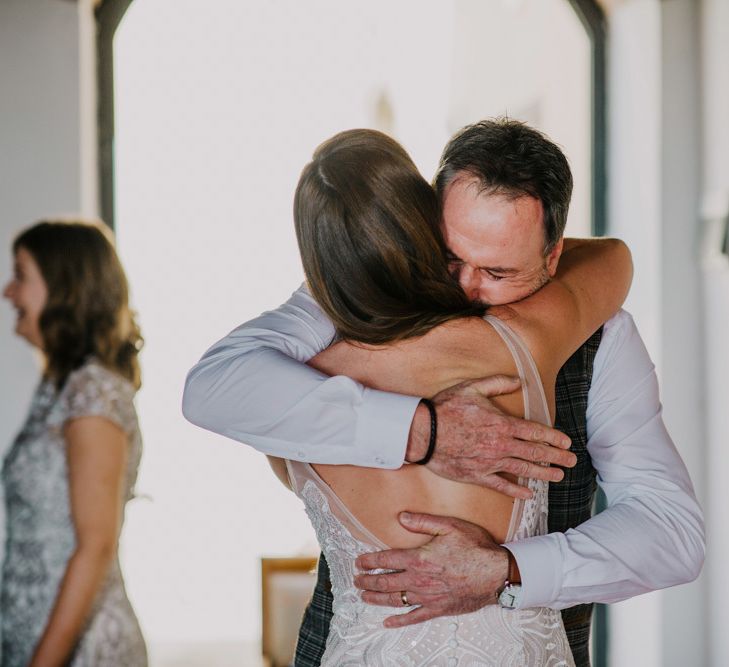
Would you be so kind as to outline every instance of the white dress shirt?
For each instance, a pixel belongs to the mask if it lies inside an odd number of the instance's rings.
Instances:
[[[607,509],[574,529],[507,544],[519,564],[523,587],[522,607],[539,606],[562,608],[585,602],[615,602],[645,592],[691,581],[699,574],[704,558],[703,518],[686,469],[663,424],[655,369],[630,315],[622,310],[607,323],[595,358],[587,411],[588,450],[607,500]],[[313,463],[342,464],[398,469],[403,463],[411,421],[420,398],[372,390],[344,376],[329,377],[303,364],[329,345],[336,334],[332,324],[303,286],[282,306],[240,326],[210,348],[187,376],[182,413],[194,424],[245,443],[266,454]]]

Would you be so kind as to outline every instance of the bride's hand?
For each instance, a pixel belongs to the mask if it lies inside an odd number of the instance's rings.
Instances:
[[[493,377],[463,382],[439,393],[432,398],[437,413],[437,437],[434,453],[427,467],[438,476],[457,481],[479,484],[513,497],[525,499],[531,497],[529,489],[506,480],[500,473],[509,473],[516,476],[556,482],[561,480],[564,474],[559,468],[540,465],[544,463],[565,467],[573,467],[577,461],[575,455],[567,450],[571,443],[568,436],[543,424],[506,415],[490,401],[490,397],[514,392],[520,388],[520,380],[504,376]],[[409,435],[406,460],[411,462],[421,460],[427,451],[430,434],[430,417],[427,409],[422,403],[416,411]]]
[[[454,518],[402,512],[400,516],[400,523],[410,531],[432,535],[432,539],[421,547],[410,549],[396,549],[365,554],[357,557],[356,566],[361,572],[377,569],[396,570],[388,573],[356,575],[354,583],[362,592],[362,599],[367,603],[384,606],[401,607],[406,603],[415,607],[411,612],[388,617],[385,622],[385,627],[392,628],[415,624],[437,617],[469,613],[494,602],[508,575],[508,554],[506,549],[495,542],[486,530],[474,524]]]

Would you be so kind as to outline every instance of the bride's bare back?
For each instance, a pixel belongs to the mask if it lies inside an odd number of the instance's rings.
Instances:
[[[430,396],[461,381],[497,374],[518,375],[514,359],[500,336],[489,323],[479,318],[467,318],[442,325],[420,338],[378,348],[341,342],[329,348],[310,361],[312,366],[330,375],[346,375],[372,388],[409,395]],[[506,539],[514,500],[502,494],[480,486],[455,482],[435,475],[424,466],[406,465],[396,471],[349,466],[315,465],[315,469],[362,524],[386,544],[397,547],[417,546],[427,541],[428,537],[405,531],[397,521],[397,515],[404,510],[461,518],[483,526],[500,542]],[[522,393],[517,392],[494,400],[502,410],[515,416],[524,417]],[[548,402],[553,413],[555,374],[551,372],[543,379]]]

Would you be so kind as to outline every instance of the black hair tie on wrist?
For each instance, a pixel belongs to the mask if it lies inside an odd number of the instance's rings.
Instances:
[[[430,438],[428,448],[426,454],[420,461],[413,462],[418,465],[426,465],[431,459],[434,453],[435,449],[437,434],[437,418],[435,406],[431,400],[423,398],[421,401],[428,408],[430,415]]]

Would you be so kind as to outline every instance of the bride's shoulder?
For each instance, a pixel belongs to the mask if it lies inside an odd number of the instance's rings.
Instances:
[[[440,337],[445,338],[467,337],[472,336],[478,337],[488,335],[491,328],[483,317],[473,316],[451,320],[440,325],[431,330],[427,335],[432,338]]]
[[[498,358],[501,346],[501,338],[490,321],[481,317],[469,317],[450,321],[429,332],[429,347],[453,359],[462,358],[468,363],[469,367],[475,364],[484,363],[490,359]]]

